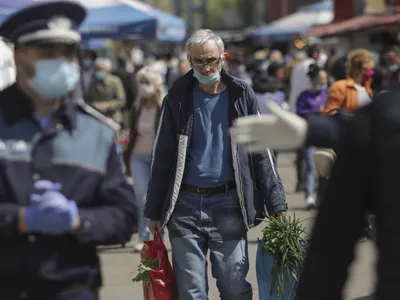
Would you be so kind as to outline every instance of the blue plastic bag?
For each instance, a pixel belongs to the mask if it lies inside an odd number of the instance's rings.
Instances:
[[[275,287],[273,287],[272,294],[271,293],[272,276],[271,271],[273,264],[273,258],[272,254],[265,253],[264,256],[262,250],[265,242],[259,241],[256,258],[256,271],[259,293],[259,300],[284,300],[284,299],[279,291],[277,283]],[[286,271],[284,275],[284,292],[286,300],[294,300],[297,284],[295,278],[291,275],[289,271]]]

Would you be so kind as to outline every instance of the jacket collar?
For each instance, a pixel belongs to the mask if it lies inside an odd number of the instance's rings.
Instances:
[[[221,79],[226,86],[228,90],[232,95],[236,95],[242,93],[246,88],[246,83],[230,75],[225,69],[221,69]],[[193,75],[193,69],[184,75],[181,79],[177,81],[171,89],[170,92],[181,91],[182,89],[186,90],[189,88],[193,88],[197,80]]]
[[[5,120],[8,124],[12,124],[29,118],[33,118],[33,107],[32,102],[29,97],[19,88],[17,84],[14,84],[2,92],[2,100],[0,100],[0,105],[4,113]],[[75,102],[71,99],[64,99],[59,109],[55,113],[55,118],[71,129],[76,126],[76,115]]]
[[[372,93],[371,87],[373,79],[371,78],[364,83],[364,87],[365,87],[369,95],[372,97],[373,91]],[[346,86],[350,87],[355,89],[355,85],[356,85],[355,81],[351,77],[347,77],[345,80]]]

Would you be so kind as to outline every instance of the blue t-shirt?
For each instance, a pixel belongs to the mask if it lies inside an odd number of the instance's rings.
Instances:
[[[49,114],[41,116],[35,115],[35,119],[39,122],[40,126],[42,129],[42,130],[46,129],[46,128],[50,122],[52,118],[52,114]]]
[[[225,90],[217,94],[209,94],[201,90],[197,85],[194,90],[194,122],[191,140],[188,153],[183,183],[198,187],[214,187],[228,183],[234,179],[232,160],[231,143],[229,133],[229,98],[228,91]]]

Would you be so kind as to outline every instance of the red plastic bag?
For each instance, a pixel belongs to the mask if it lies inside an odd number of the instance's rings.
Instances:
[[[158,258],[159,270],[152,270],[149,272],[150,280],[148,283],[143,283],[144,300],[176,300],[176,291],[175,278],[172,267],[169,261],[167,250],[162,240],[160,233],[156,232],[153,241],[145,241],[144,246],[140,253],[141,260],[151,258]]]

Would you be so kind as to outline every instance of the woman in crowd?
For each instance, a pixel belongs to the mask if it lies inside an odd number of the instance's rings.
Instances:
[[[302,92],[297,99],[296,109],[298,115],[304,118],[308,118],[310,115],[321,114],[321,111],[324,106],[328,96],[328,74],[316,64],[310,65],[308,75],[312,83],[311,89]],[[314,195],[315,185],[315,173],[314,154],[315,148],[312,146],[306,146],[304,149],[304,155],[306,167],[306,178],[305,197],[308,208],[314,208],[316,203]]]
[[[329,90],[329,95],[322,113],[325,115],[330,115],[335,113],[340,110],[351,113],[355,112],[359,108],[371,102],[373,95],[371,87],[375,64],[373,54],[364,49],[358,49],[350,52],[347,57],[346,68],[347,78],[333,83]]]
[[[134,247],[134,251],[140,251],[143,246],[143,241],[150,240],[150,232],[147,226],[148,220],[143,217],[143,212],[148,183],[150,175],[151,163],[151,155],[160,116],[162,100],[165,94],[163,86],[163,81],[160,73],[151,69],[151,67],[143,67],[137,74],[137,81],[139,85],[139,98],[138,105],[133,108],[131,116],[129,143],[124,152],[124,159],[127,170],[133,178],[137,200],[140,205],[138,211],[140,212],[139,219],[139,234],[140,242]]]

